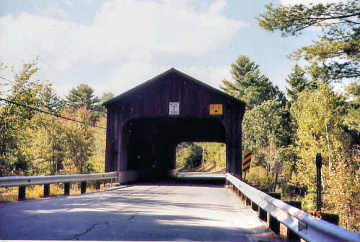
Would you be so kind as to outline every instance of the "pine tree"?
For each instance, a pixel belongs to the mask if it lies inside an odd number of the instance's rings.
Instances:
[[[287,94],[290,99],[290,101],[296,101],[298,93],[302,92],[306,87],[308,85],[308,81],[307,81],[305,76],[305,72],[300,66],[296,65],[295,66],[292,73],[291,72],[286,80],[289,86],[289,88],[286,88]]]
[[[231,66],[231,71],[232,77],[234,81],[223,80],[223,86],[220,87],[227,93],[245,102],[248,108],[252,108],[256,105],[260,104],[267,100],[273,100],[277,99],[282,101],[286,100],[285,99],[284,95],[279,91],[278,87],[274,86],[266,76],[260,74],[259,66],[253,62],[246,56],[240,56]]]

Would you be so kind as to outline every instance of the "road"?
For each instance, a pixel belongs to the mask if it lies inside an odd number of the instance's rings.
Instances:
[[[10,203],[0,203],[0,239],[53,240],[112,240],[135,241],[249,241],[272,241],[277,240],[272,232],[267,229],[264,223],[257,218],[255,212],[241,205],[240,200],[234,193],[222,186],[198,184],[178,184],[165,183],[161,184],[141,184],[117,187],[111,190],[67,197],[63,196]]]

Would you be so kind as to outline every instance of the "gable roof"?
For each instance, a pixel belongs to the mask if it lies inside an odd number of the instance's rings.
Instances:
[[[245,105],[245,103],[219,90],[211,86],[192,77],[174,68],[172,68],[160,74],[141,84],[115,97],[103,103],[103,105],[107,106],[122,100],[122,99],[130,96],[138,91],[149,87],[153,84],[169,75],[174,74],[178,75],[198,85],[207,89],[210,91],[222,96],[234,102],[236,102],[240,104],[241,105]]]

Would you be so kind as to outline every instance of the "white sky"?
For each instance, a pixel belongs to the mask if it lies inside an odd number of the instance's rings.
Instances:
[[[17,67],[22,63],[38,57],[40,70],[37,76],[40,80],[50,80],[60,95],[66,95],[70,89],[81,83],[89,84],[100,97],[103,92],[110,91],[117,95],[138,84],[172,67],[176,68],[215,87],[219,85],[224,78],[230,79],[230,65],[240,55],[248,55],[274,83],[284,90],[286,77],[295,63],[287,59],[287,55],[298,48],[310,42],[314,37],[314,32],[299,38],[281,38],[279,33],[269,33],[259,28],[255,19],[264,9],[265,4],[277,1],[265,0],[209,0],[205,1],[189,0],[76,0],[51,1],[43,0],[1,0],[0,5],[0,61]],[[279,0],[284,4],[288,4],[291,0]]]

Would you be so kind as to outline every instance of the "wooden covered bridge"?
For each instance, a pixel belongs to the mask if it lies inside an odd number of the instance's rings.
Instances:
[[[136,180],[140,178],[154,178],[166,176],[176,167],[176,145],[183,141],[222,142],[226,143],[226,161],[227,171],[241,177],[241,124],[245,108],[244,103],[173,68],[130,90],[104,103],[108,111],[106,151],[106,171],[120,171],[123,175],[127,175],[129,180]]]

